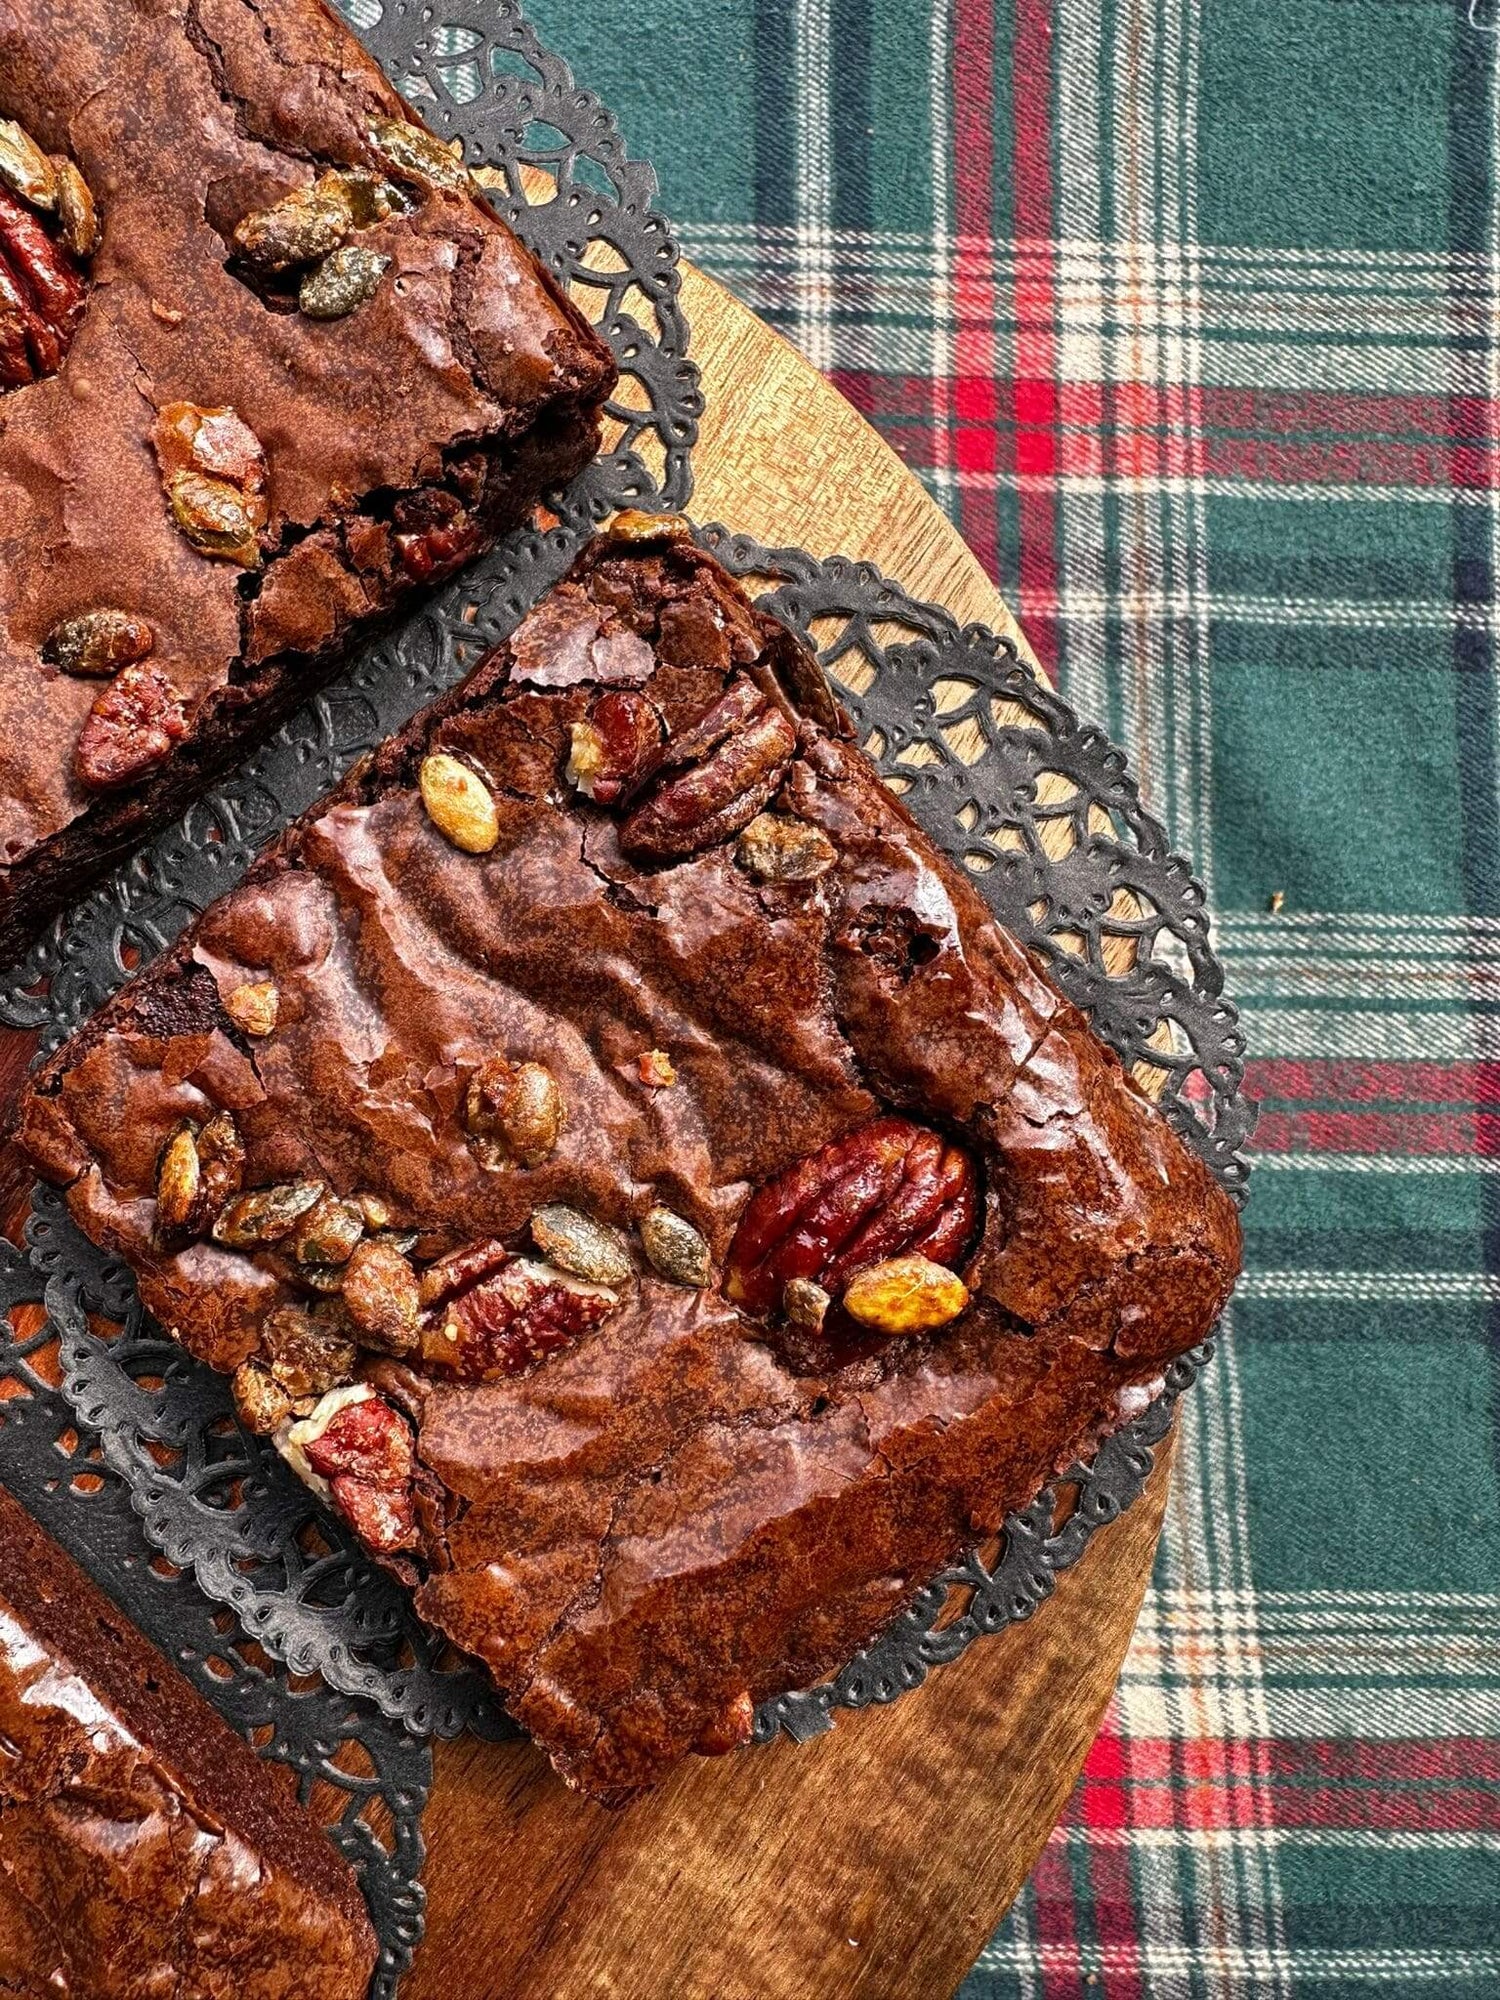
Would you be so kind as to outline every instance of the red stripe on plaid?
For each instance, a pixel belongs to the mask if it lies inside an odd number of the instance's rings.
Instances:
[[[968,475],[1036,474],[1072,477],[1207,477],[1270,484],[1352,484],[1489,489],[1499,478],[1500,407],[1487,399],[1461,397],[1462,423],[1450,426],[1443,398],[1305,394],[1134,383],[1061,382],[1020,371],[1023,356],[1034,369],[1055,345],[1051,321],[1038,319],[1017,334],[1017,379],[998,388],[987,372],[968,371],[963,360],[971,331],[959,326],[955,341],[961,372],[954,384],[954,463]],[[933,423],[932,378],[844,372],[835,379],[872,423]],[[1051,305],[1050,267],[1041,255],[1018,261],[1015,293]],[[1050,523],[1051,496],[1023,495],[1022,507],[1045,500]],[[905,456],[917,459],[912,439],[906,439]]]
[[[1410,1103],[1463,1106],[1500,1103],[1500,1063],[1474,1061],[1445,1064],[1429,1061],[1393,1062],[1259,1060],[1246,1064],[1246,1092],[1263,1103]]]
[[[958,0],[954,38],[955,155],[964,165],[955,180],[955,218],[959,237],[953,269],[956,373],[953,388],[953,446],[956,462],[963,467],[972,450],[972,440],[994,440],[997,295],[989,256],[981,254],[993,225],[994,153],[992,126],[994,102],[994,20],[992,0]],[[994,552],[999,545],[996,490],[968,487],[960,493],[958,526],[973,548]]]
[[[1256,1125],[1254,1145],[1261,1153],[1308,1152],[1420,1156],[1463,1155],[1500,1150],[1500,1117],[1457,1113],[1410,1113],[1404,1114],[1316,1111],[1293,1113],[1262,1109]]]

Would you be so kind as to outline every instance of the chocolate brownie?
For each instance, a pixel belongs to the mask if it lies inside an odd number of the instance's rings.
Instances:
[[[4,1489],[0,1489],[0,1945],[0,2000],[137,2000],[150,1993],[242,2000],[362,2000],[375,1966],[376,1943],[354,1873],[294,1795],[162,1656],[157,1653]]]
[[[194,1353],[233,1375],[239,1407],[412,1586],[420,1614],[486,1663],[516,1714],[574,1783],[610,1797],[654,1781],[679,1753],[741,1741],[757,1700],[837,1668],[939,1569],[1149,1397],[1166,1361],[1203,1338],[1239,1266],[1238,1217],[1212,1177],[854,748],[813,659],[674,524],[625,516],[483,664],[268,848],[244,880],[47,1064],[24,1099],[23,1140],[89,1235],[130,1261],[149,1309]]]
[[[592,457],[614,363],[592,329],[479,197],[450,151],[424,131],[344,26],[317,0],[23,0],[0,15],[0,684],[7,724],[0,746],[0,963],[7,963],[66,897],[175,812],[327,677],[354,633],[474,555]]]

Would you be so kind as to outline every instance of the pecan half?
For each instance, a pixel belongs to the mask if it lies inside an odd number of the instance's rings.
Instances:
[[[570,725],[571,749],[566,776],[581,793],[604,806],[619,800],[640,778],[660,749],[663,726],[659,712],[647,698],[632,691],[612,690],[601,695],[591,707],[586,720]]]
[[[85,297],[85,282],[78,265],[64,244],[53,236],[30,206],[0,186],[0,387],[16,387],[57,372],[81,320]]]
[[[919,1256],[939,1265],[960,1261],[974,1233],[978,1210],[976,1176],[968,1157],[937,1134],[904,1118],[885,1116],[828,1145],[761,1188],[746,1207],[729,1252],[726,1277],[727,1296],[753,1313],[769,1314],[782,1304],[786,1288],[793,1280],[809,1280],[835,1301],[859,1271],[898,1256]]]
[[[741,676],[697,722],[670,740],[660,758],[652,789],[620,825],[620,844],[626,852],[647,862],[682,859],[741,831],[775,795],[796,748],[796,731],[789,717],[755,683]]]
[[[94,790],[116,789],[137,782],[161,764],[186,733],[187,721],[179,694],[167,677],[150,665],[128,664],[97,696],[81,730],[74,754],[74,770],[80,782]]]
[[[485,1380],[522,1373],[602,1321],[619,1302],[614,1290],[585,1282],[549,1265],[514,1257],[496,1272],[452,1296],[424,1325],[421,1354],[427,1366],[450,1372],[464,1380]]]
[[[415,1453],[411,1428],[392,1406],[377,1395],[348,1401],[319,1427],[317,1414],[305,1425],[293,1425],[290,1436],[315,1474],[329,1481],[334,1505],[369,1550],[386,1556],[417,1547],[413,1493]]]

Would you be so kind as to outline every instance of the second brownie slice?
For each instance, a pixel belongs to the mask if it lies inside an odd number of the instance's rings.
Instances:
[[[413,122],[374,62],[319,0],[196,0],[147,8],[122,0],[20,0],[0,28],[0,682],[7,724],[0,742],[0,964],[8,962],[63,900],[197,793],[326,676],[357,629],[468,560],[526,513],[541,491],[574,477],[597,448],[600,406],[615,377],[609,351],[531,256],[489,211],[450,151]]]

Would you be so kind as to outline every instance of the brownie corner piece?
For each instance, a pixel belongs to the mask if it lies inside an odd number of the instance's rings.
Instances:
[[[321,0],[194,0],[187,7],[137,8],[111,0],[24,1],[8,14],[0,76],[0,677],[11,725],[0,748],[0,963],[9,963],[64,900],[195,796],[334,670],[351,640],[474,557],[592,458],[615,368],[606,344],[493,212],[452,151],[417,124],[375,64]]]
[[[936,1574],[1131,1414],[1214,1322],[1239,1268],[1239,1219],[1225,1192],[854,748],[811,657],[675,523],[631,517],[596,542],[492,655],[270,846],[246,879],[54,1057],[28,1090],[22,1138],[88,1235],[130,1261],[148,1307],[190,1350],[233,1374],[237,1406],[412,1591],[419,1614],[479,1660],[569,1781],[610,1800],[651,1784],[685,1751],[724,1751],[747,1739],[757,1702],[835,1672]]]

